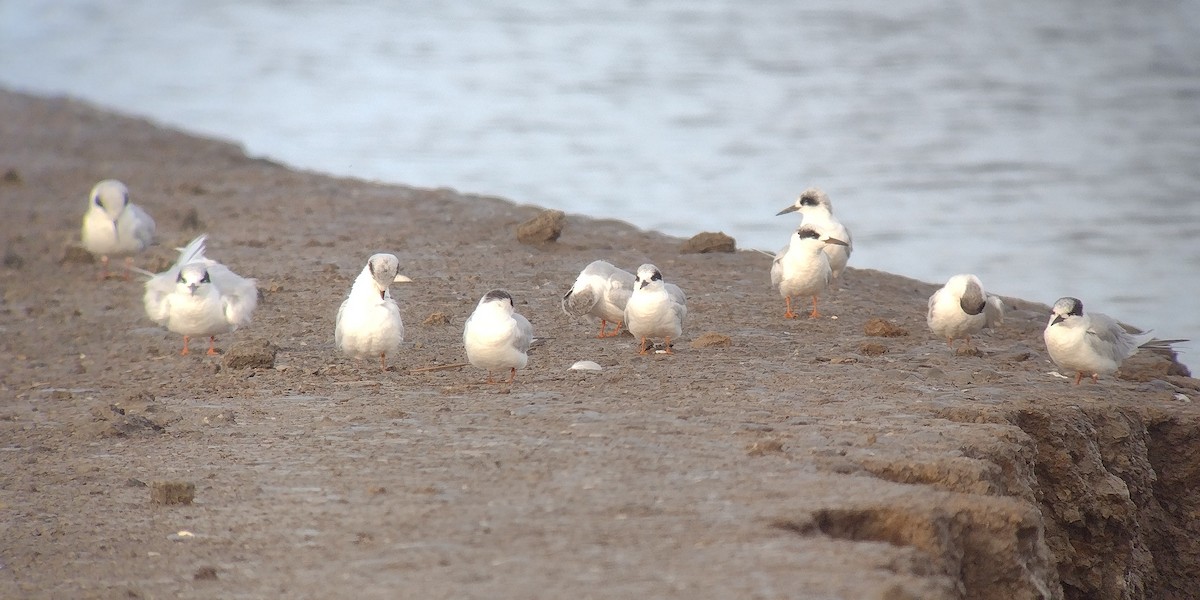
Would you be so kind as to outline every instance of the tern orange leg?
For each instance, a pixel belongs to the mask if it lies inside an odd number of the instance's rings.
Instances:
[[[785,318],[790,319],[794,319],[798,316],[792,311],[791,302],[791,296],[785,296],[786,309],[785,314]]]
[[[646,355],[646,340],[645,336],[641,336],[641,342],[639,348],[639,355]]]
[[[125,271],[123,277],[124,281],[130,281],[133,267],[133,260],[132,256],[125,258]]]
[[[623,325],[623,321],[619,321],[615,324],[615,328],[610,332],[603,332],[603,323],[602,326],[602,333],[599,337],[603,338],[610,337],[615,337],[619,335]]]
[[[190,352],[188,346],[190,338],[186,334],[183,338],[183,347],[179,355],[188,355]]]
[[[210,336],[210,343],[207,352],[208,355],[216,355],[218,354],[215,348],[215,336]]]
[[[601,319],[599,332],[597,336],[598,339],[602,339],[606,337],[606,320]]]
[[[102,281],[107,280],[109,276],[109,256],[101,256],[101,260],[102,266],[101,272],[99,276],[99,280]]]
[[[814,319],[820,317],[820,313],[818,312],[817,305],[817,296],[813,296],[812,299],[813,308],[809,316],[810,319]]]
[[[381,353],[380,357],[381,363],[380,362],[382,371],[387,371],[386,354],[385,352]]]
[[[510,378],[508,382],[511,386],[515,381],[516,368],[514,366],[511,370],[510,374]]]
[[[671,343],[671,339],[668,335],[665,339],[665,348],[666,348],[665,352],[668,354],[673,354]]]
[[[1079,385],[1084,375],[1085,374],[1081,371],[1077,371],[1077,375],[1075,379],[1075,385]]]

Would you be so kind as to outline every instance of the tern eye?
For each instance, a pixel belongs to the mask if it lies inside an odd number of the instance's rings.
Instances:
[[[662,277],[660,272],[657,271],[652,275],[651,280],[653,281],[657,281],[662,280]]]
[[[211,283],[210,277],[208,272],[206,271],[205,270],[203,277],[200,281],[200,283]]]
[[[184,283],[184,276],[183,278],[182,272],[180,272],[177,277],[177,283]]]
[[[94,204],[99,207],[103,208],[103,206],[100,195],[98,193],[93,199]]]

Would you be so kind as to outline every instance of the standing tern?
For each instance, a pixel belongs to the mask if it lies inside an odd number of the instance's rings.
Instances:
[[[182,249],[176,263],[166,271],[153,276],[145,285],[144,306],[149,318],[170,331],[183,335],[182,356],[189,353],[188,344],[191,336],[209,336],[208,355],[215,355],[215,335],[232,332],[249,323],[258,301],[256,280],[241,277],[225,266],[204,256],[207,235],[201,234]]]
[[[971,343],[970,336],[988,328],[994,327],[1003,321],[1004,306],[1001,298],[986,293],[980,280],[973,274],[960,274],[950,278],[944,286],[936,291],[928,300],[927,325],[935,335],[946,339],[952,351],[956,339],[965,338],[964,348],[969,348]]]
[[[817,298],[829,285],[834,276],[828,255],[823,251],[828,245],[846,246],[848,242],[820,233],[814,228],[805,223],[792,234],[789,244],[777,254],[771,269],[771,278],[772,286],[778,289],[786,304],[785,318],[792,319],[797,317],[792,308],[792,296],[811,296],[813,307],[809,317],[816,318],[820,316],[817,307]]]
[[[686,296],[678,286],[664,282],[660,270],[652,264],[643,264],[638,268],[634,284],[634,290],[629,299],[624,312],[624,320],[629,331],[640,341],[638,354],[646,354],[647,348],[646,339],[665,338],[665,349],[667,354],[672,354],[671,339],[679,337],[682,332],[682,324],[687,314]]]
[[[1057,300],[1053,306],[1049,320],[1044,332],[1044,340],[1051,358],[1060,368],[1076,371],[1075,385],[1079,384],[1084,376],[1089,374],[1095,383],[1100,375],[1114,373],[1121,365],[1123,361],[1136,353],[1141,348],[1156,350],[1171,350],[1171,344],[1187,340],[1166,340],[1148,339],[1148,335],[1135,336],[1126,331],[1117,321],[1106,315],[1098,313],[1084,314],[1082,302],[1078,298],[1064,297]]]
[[[803,217],[802,224],[808,226],[824,236],[846,242],[843,244],[826,245],[823,250],[828,257],[834,280],[839,279],[853,250],[853,242],[850,232],[833,214],[831,202],[825,192],[818,188],[812,187],[805,190],[797,199],[794,204],[783,209],[776,216],[787,214],[793,212],[800,212]]]
[[[143,209],[129,201],[129,192],[127,186],[118,180],[109,179],[98,182],[91,190],[88,201],[88,208],[83,219],[81,234],[82,245],[90,253],[101,258],[103,267],[100,279],[106,279],[109,274],[109,257],[126,257],[126,276],[128,280],[133,255],[142,251],[152,244],[156,228],[155,222]]]
[[[623,324],[625,307],[634,289],[635,276],[602,260],[596,260],[586,266],[580,273],[571,289],[562,298],[562,310],[569,315],[578,317],[587,315],[599,318],[600,328],[597,338],[613,337],[619,335]],[[615,328],[610,332],[605,331],[607,322],[615,323]]]
[[[533,338],[532,326],[527,319],[515,311],[512,295],[502,290],[491,290],[482,297],[473,313],[467,320],[464,327],[463,342],[469,362],[476,367],[484,369],[488,372],[488,383],[494,383],[493,371],[510,369],[509,384],[514,382],[517,369],[526,367],[528,359],[527,353]]]
[[[396,353],[404,338],[404,328],[398,305],[391,295],[389,288],[397,276],[399,261],[396,256],[386,253],[379,253],[371,256],[353,284],[348,296],[341,305],[336,316],[335,333],[335,343],[343,353],[356,359],[379,356],[382,370],[387,371],[387,353]]]

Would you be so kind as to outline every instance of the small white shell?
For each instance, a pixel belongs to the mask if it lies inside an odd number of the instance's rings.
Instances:
[[[181,530],[176,533],[168,536],[169,540],[178,542],[190,540],[196,536],[192,532],[185,530]]]
[[[393,282],[398,283],[410,283],[414,280],[402,274],[397,274],[394,278]]]
[[[1174,399],[1178,401],[1191,403],[1191,398],[1182,393],[1174,393]]]
[[[570,370],[590,371],[601,371],[602,367],[596,362],[583,360],[585,361],[579,361],[573,364],[570,368]]]

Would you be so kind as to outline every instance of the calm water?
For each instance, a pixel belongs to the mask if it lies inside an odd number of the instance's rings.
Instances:
[[[723,229],[746,247],[777,249],[797,219],[772,216],[809,184],[824,187],[857,240],[851,266],[880,268],[934,282],[967,270],[978,274],[992,291],[1050,303],[1061,294],[1082,297],[1088,307],[1170,336],[1200,338],[1200,2],[943,2],[912,0],[857,2],[714,2],[674,0],[630,2],[528,1],[513,9],[491,2],[240,0],[199,3],[180,0],[0,0],[0,85],[33,92],[69,94],[196,132],[237,140],[251,152],[319,171],[424,186],[444,186],[605,217],[678,235]],[[1184,358],[1200,371],[1200,353],[1191,348]]]

